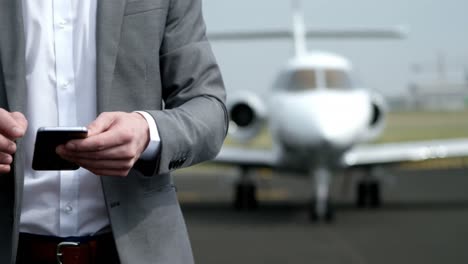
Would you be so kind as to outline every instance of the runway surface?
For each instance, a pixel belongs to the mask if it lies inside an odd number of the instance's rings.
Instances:
[[[422,263],[426,264],[439,263],[468,263],[468,170],[422,171],[404,171],[398,170],[382,173],[384,206],[378,210],[356,209],[353,203],[353,180],[349,181],[349,177],[337,177],[333,190],[336,203],[336,220],[331,224],[309,222],[306,209],[311,185],[306,179],[273,175],[267,171],[261,171],[257,178],[260,188],[260,206],[258,210],[243,212],[235,211],[231,208],[232,186],[238,172],[228,169],[204,171],[200,169],[188,169],[175,174],[175,180],[192,242],[196,263],[210,264],[251,263],[318,263],[322,264],[365,263]]]

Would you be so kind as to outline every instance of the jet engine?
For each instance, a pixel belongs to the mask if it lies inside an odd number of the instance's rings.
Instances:
[[[246,142],[258,135],[265,122],[267,111],[262,101],[257,95],[250,93],[243,93],[228,99],[227,106],[229,114],[230,120],[229,135],[236,140],[242,142]]]
[[[385,120],[387,108],[385,101],[382,95],[375,92],[371,94],[370,107],[370,112],[368,124],[368,128],[362,136],[362,141],[371,141],[377,138],[382,133],[385,126]]]

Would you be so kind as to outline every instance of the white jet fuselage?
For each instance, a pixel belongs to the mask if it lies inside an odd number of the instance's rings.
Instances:
[[[345,151],[363,139],[363,135],[367,133],[372,115],[372,98],[368,91],[360,89],[345,90],[318,89],[292,92],[288,91],[275,91],[268,102],[269,108],[269,122],[273,140],[279,153],[281,162],[288,167],[296,167],[300,169],[308,169],[323,162],[333,166]]]

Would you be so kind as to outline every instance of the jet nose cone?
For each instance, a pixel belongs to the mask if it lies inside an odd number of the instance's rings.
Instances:
[[[366,93],[358,92],[352,92],[350,91],[346,93],[329,92],[312,96],[309,99],[312,103],[307,114],[311,117],[311,122],[315,123],[315,130],[318,137],[323,141],[331,145],[344,146],[351,145],[366,127],[366,121],[369,115],[369,98]]]
[[[290,144],[306,146],[314,148],[319,148],[325,145],[336,148],[345,148],[351,145],[365,128],[369,113],[369,98],[367,94],[360,91],[354,91],[338,92],[326,91],[322,92],[316,91],[314,93],[289,96],[289,98],[277,99],[288,104],[283,104],[273,111],[275,116],[277,129],[282,138]]]

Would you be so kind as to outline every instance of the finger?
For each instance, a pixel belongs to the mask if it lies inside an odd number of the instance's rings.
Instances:
[[[129,172],[130,171],[122,170],[106,170],[96,169],[94,170],[90,170],[93,174],[103,176],[111,176],[124,177],[128,176]]]
[[[28,126],[28,122],[26,118],[22,113],[18,112],[12,112],[11,115],[19,124],[24,130],[24,132],[25,132]]]
[[[137,159],[139,155],[138,151],[134,147],[127,144],[123,144],[116,147],[111,148],[100,151],[92,152],[68,151],[63,145],[58,147],[56,152],[61,156],[67,156],[68,158],[79,159],[105,160],[124,160]]]
[[[16,144],[11,140],[1,135],[0,136],[0,152],[4,152],[10,154],[14,154],[16,151]]]
[[[128,163],[124,163],[115,161],[102,161],[82,160],[74,160],[75,163],[84,168],[97,175],[110,176],[127,176],[132,166],[131,167],[132,162],[128,161]]]
[[[97,168],[114,169],[130,169],[133,165],[136,158],[120,159],[103,159],[91,158],[85,155],[78,157],[73,152],[70,156],[68,153],[61,153],[59,150],[58,153],[62,158],[67,160],[78,164],[83,167],[92,168],[99,169]]]
[[[0,164],[3,165],[11,165],[11,164],[13,161],[13,157],[10,155],[6,153],[1,153],[0,151]]]
[[[110,176],[127,176],[134,163],[134,162],[130,160],[122,161],[124,160],[117,161],[119,160],[99,160],[79,159],[75,159],[71,157],[63,156],[62,158],[77,164],[82,167],[97,175]]]
[[[5,110],[0,108],[0,134],[2,134],[8,138],[12,139],[16,139],[21,137],[25,134],[25,129],[14,119],[10,112],[8,112]]]
[[[0,164],[0,174],[6,173],[10,172],[11,168],[11,166],[10,165],[6,165]]]
[[[115,113],[105,112],[101,114],[94,121],[88,125],[88,137],[93,136],[101,133],[109,129],[114,122],[116,117]]]
[[[73,160],[73,163],[74,162],[82,167],[89,169],[98,170],[96,169],[105,170],[130,170],[132,167],[134,163],[132,160],[100,160],[80,159]]]
[[[96,152],[105,150],[117,147],[126,144],[130,142],[132,138],[131,132],[127,132],[117,129],[112,129],[103,133],[80,140],[73,140],[69,142],[65,145],[65,148],[70,151],[81,152]]]

